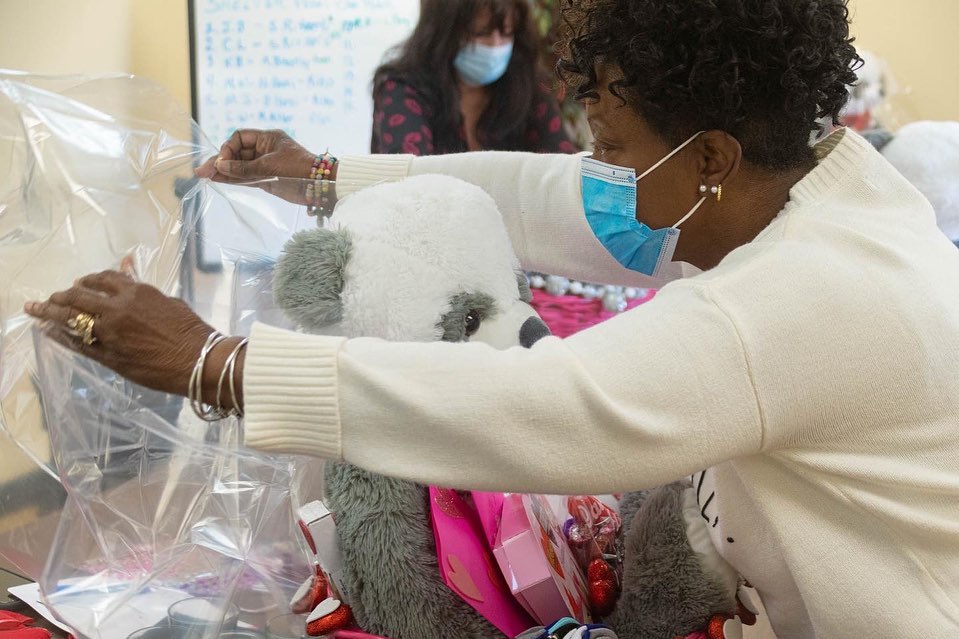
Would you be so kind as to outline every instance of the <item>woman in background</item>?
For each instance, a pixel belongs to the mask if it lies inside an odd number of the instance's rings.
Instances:
[[[371,149],[372,153],[405,153],[419,156],[486,150],[574,153],[580,150],[566,134],[557,101],[537,63],[537,45],[526,0],[423,0],[420,20],[410,38],[399,47],[395,58],[378,69],[374,78],[374,117]]]
[[[581,149],[572,139],[560,106],[542,69],[548,62],[544,52],[555,40],[555,28],[540,34],[532,24],[529,0],[424,0],[419,23],[410,38],[399,47],[396,58],[380,67],[374,76],[374,116],[371,152],[381,154],[437,155],[482,150],[521,151],[544,153],[575,153]],[[650,293],[593,285],[532,273],[533,305],[554,334],[565,337],[648,299]],[[539,22],[558,19],[557,12],[542,2],[535,5]]]

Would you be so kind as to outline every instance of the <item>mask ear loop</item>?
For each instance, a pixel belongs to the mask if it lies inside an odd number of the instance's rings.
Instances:
[[[702,197],[694,207],[679,221],[670,228],[676,229],[677,228],[691,217],[702,205],[706,201],[707,197]]]
[[[650,174],[661,166],[687,146],[695,140],[700,135],[705,131],[699,131],[667,155],[636,178],[637,182]]]
[[[650,174],[669,160],[700,136],[705,131],[699,131],[693,135],[667,155],[636,178],[636,183],[642,179]],[[702,197],[698,203],[678,222],[671,227],[675,229],[690,218],[702,205],[706,201],[706,197]]]

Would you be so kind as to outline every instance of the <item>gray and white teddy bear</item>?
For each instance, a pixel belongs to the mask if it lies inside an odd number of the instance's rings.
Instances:
[[[426,175],[368,188],[341,201],[325,228],[297,233],[287,245],[273,276],[276,302],[302,331],[375,338],[399,341],[481,341],[498,348],[529,347],[550,333],[529,304],[531,296],[495,203],[483,190],[451,177]],[[344,562],[349,605],[363,630],[395,639],[481,639],[504,636],[442,581],[433,536],[427,487],[370,473],[347,463],[329,463],[326,472],[326,503],[336,517],[338,541]],[[736,579],[720,575],[691,548],[682,511],[682,489],[677,485],[627,496],[623,503],[625,570],[622,598],[609,620],[622,639],[673,638],[705,627],[712,614],[731,615],[736,611]]]
[[[274,274],[274,292],[277,303],[303,331],[379,338],[396,341],[482,341],[501,349],[515,345],[530,346],[549,331],[529,304],[530,292],[507,237],[498,209],[486,192],[453,178],[430,174],[363,190],[341,201],[326,228],[297,233],[287,245]],[[475,639],[503,636],[444,583],[440,576],[430,517],[428,490],[425,486],[377,475],[346,463],[329,463],[326,472],[326,503],[335,516],[351,606],[355,619],[364,630],[396,639]]]

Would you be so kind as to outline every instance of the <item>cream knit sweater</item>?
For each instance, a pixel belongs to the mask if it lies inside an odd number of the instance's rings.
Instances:
[[[826,140],[820,165],[792,189],[788,205],[761,235],[705,274],[671,283],[652,302],[566,340],[546,338],[531,349],[500,352],[479,344],[413,344],[302,335],[258,325],[253,332],[245,368],[246,442],[263,450],[341,458],[374,471],[428,483],[476,488],[575,494],[639,489],[691,476],[715,546],[759,591],[779,639],[794,637],[959,637],[959,251],[939,232],[929,204],[858,135],[843,131]],[[581,212],[579,157],[491,153],[428,158],[380,157],[346,159],[340,170],[340,183],[360,184],[424,173],[449,173],[485,187],[500,204],[518,254],[526,267],[595,281],[641,283],[641,278],[623,271],[592,236]]]

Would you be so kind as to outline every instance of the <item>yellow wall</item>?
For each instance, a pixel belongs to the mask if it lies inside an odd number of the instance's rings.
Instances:
[[[942,119],[959,120],[959,39],[956,35],[956,27],[959,23],[959,0],[851,0],[853,15],[853,30],[858,39],[856,45],[885,59],[900,90],[891,101],[891,113],[899,124],[918,119]]]
[[[50,74],[130,72],[151,79],[166,87],[186,109],[190,103],[188,27],[186,0],[0,0],[0,67]]]
[[[184,106],[189,106],[189,65],[186,0],[0,0],[0,67],[50,73],[123,71],[138,74],[165,85]],[[899,120],[959,118],[959,41],[954,32],[959,22],[959,0],[850,0],[859,45],[886,59],[903,92],[895,98],[894,110]]]
[[[190,79],[189,56],[188,13],[186,0],[129,0],[131,7],[131,25],[134,41],[131,50],[131,72],[157,82],[168,88],[187,109],[190,103]]]
[[[0,67],[54,74],[88,72],[130,72],[131,30],[129,26],[132,2],[126,0],[0,0]]]

